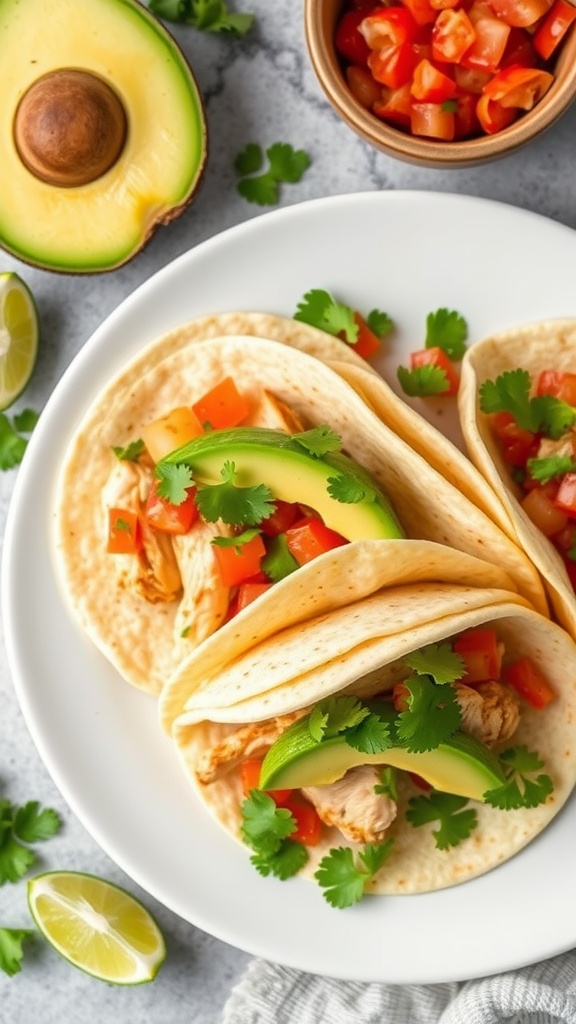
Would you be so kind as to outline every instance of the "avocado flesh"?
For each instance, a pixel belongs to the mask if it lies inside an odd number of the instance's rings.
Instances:
[[[288,789],[328,784],[341,778],[350,768],[365,764],[387,765],[418,774],[438,790],[480,801],[488,790],[501,786],[506,781],[496,757],[482,744],[467,734],[459,732],[433,750],[420,753],[412,753],[402,747],[392,747],[375,754],[367,754],[356,750],[340,735],[316,741],[310,736],[307,716],[289,727],[275,742],[267,753],[261,769],[260,789]]]
[[[158,20],[134,0],[37,0],[0,0],[0,49],[2,53],[2,88],[0,98],[0,151],[2,155],[2,188],[0,192],[0,244],[20,259],[52,270],[86,272],[112,269],[136,254],[158,224],[172,219],[189,202],[201,176],[206,154],[206,130],[199,93],[190,68],[176,45]],[[80,187],[68,188],[46,184],[26,169],[19,156],[13,134],[14,116],[19,100],[40,77],[61,68],[82,68],[109,82],[124,106],[128,124],[127,141],[116,163],[101,177]]]
[[[325,524],[349,540],[402,538],[405,534],[388,499],[364,469],[341,453],[331,453],[320,458],[312,455],[294,439],[280,431],[255,427],[240,427],[227,430],[215,430],[200,436],[168,455],[162,462],[189,465],[196,483],[212,485],[222,483],[221,470],[226,463],[233,463],[236,471],[235,483],[240,487],[266,484],[275,499],[301,503],[315,510],[322,518]],[[332,497],[328,490],[328,480],[340,475],[370,488],[370,497],[355,503],[343,503]]]

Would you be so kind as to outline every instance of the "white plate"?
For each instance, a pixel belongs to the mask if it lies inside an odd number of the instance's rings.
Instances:
[[[524,852],[478,880],[432,894],[365,900],[352,910],[336,911],[327,906],[318,887],[301,879],[283,883],[260,877],[249,864],[247,852],[219,829],[197,802],[156,719],[154,701],[124,684],[72,624],[61,601],[51,561],[49,511],[62,452],[88,402],[122,362],[159,334],[203,313],[241,309],[293,314],[300,298],[312,287],[325,288],[360,310],[385,309],[401,327],[388,358],[392,369],[422,342],[425,314],[441,305],[457,309],[468,318],[472,340],[500,328],[544,318],[575,316],[576,233],[538,215],[475,198],[433,193],[392,192],[351,195],[314,201],[261,216],[215,237],[166,267],[125,301],[84,346],[53,393],[32,440],[17,481],[6,534],[3,585],[3,613],[10,666],[25,718],[44,762],[69,805],[104,850],[145,890],[191,923],[249,952],[315,973],[365,981],[437,982],[482,976],[542,959],[576,945],[576,918],[568,910],[575,896],[574,843],[576,808],[572,802]]]

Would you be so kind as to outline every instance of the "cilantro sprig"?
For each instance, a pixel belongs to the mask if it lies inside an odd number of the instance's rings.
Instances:
[[[390,747],[392,743],[390,726],[383,716],[352,695],[334,695],[319,702],[310,713],[308,725],[311,737],[317,742],[339,735],[343,737],[348,745],[361,752],[371,754],[378,753]]]
[[[112,448],[113,452],[120,461],[136,461],[145,449],[144,441],[141,439],[137,439],[124,446],[113,446]]]
[[[224,0],[150,0],[149,7],[152,12],[163,19],[174,22],[186,23],[201,31],[228,34],[235,37],[242,37],[246,35],[254,22],[254,15],[247,13],[236,13],[230,12]]]
[[[21,462],[28,444],[29,436],[32,432],[40,415],[35,411],[28,408],[15,415],[10,419],[5,413],[0,413],[0,470],[8,470],[13,468]]]
[[[428,314],[426,320],[425,348],[437,347],[441,348],[449,358],[455,361],[461,361],[466,351],[466,342],[468,334],[468,326],[466,320],[456,311],[442,307]]]
[[[21,929],[0,927],[0,969],[10,977],[21,971],[24,952],[23,946],[24,942],[35,934],[33,930],[29,929]]]
[[[329,291],[322,289],[312,289],[304,295],[303,299],[298,303],[294,319],[306,323],[334,336],[338,336],[351,345],[357,343],[359,332],[359,325],[356,319],[356,311],[350,306],[336,299]],[[366,315],[366,322],[377,338],[382,339],[393,330],[394,322],[387,313],[375,308]]]
[[[537,753],[520,744],[503,752],[499,758],[507,781],[501,786],[487,792],[484,796],[484,801],[492,806],[505,810],[523,808],[532,808],[544,803],[554,788],[552,780],[547,774],[540,773],[543,763]]]
[[[392,837],[379,844],[368,843],[355,855],[350,847],[334,847],[320,862],[314,876],[324,891],[324,898],[334,908],[344,909],[356,903],[363,897],[367,885],[383,865],[390,855],[395,841]]]
[[[215,522],[220,519],[225,523],[235,526],[256,526],[271,515],[274,510],[274,501],[271,490],[264,484],[249,486],[238,486],[235,464],[227,461],[221,470],[222,484],[199,486],[196,496],[196,503],[200,513],[207,522]]]
[[[410,824],[416,828],[434,822],[438,822],[438,827],[432,830],[436,847],[441,850],[445,850],[456,845],[464,839],[468,838],[477,824],[477,814],[475,809],[466,807],[469,800],[465,797],[433,790],[429,796],[414,797],[409,800],[406,817]]]
[[[442,394],[450,389],[450,385],[445,370],[431,363],[411,369],[400,365],[397,369],[397,377],[404,393],[411,397],[429,397]]]
[[[411,752],[422,752],[436,748],[439,744],[449,739],[460,726],[461,712],[452,683],[464,675],[465,667],[462,657],[454,652],[449,642],[430,644],[404,658],[405,663],[413,672],[403,683],[405,709],[399,713],[397,727],[398,738]]]
[[[156,475],[158,479],[157,492],[160,497],[175,505],[180,505],[186,500],[189,488],[194,485],[192,473],[189,467],[184,464],[175,464],[160,462],[156,465]]]
[[[404,658],[404,663],[418,675],[428,675],[438,684],[450,683],[462,678],[466,671],[464,659],[454,651],[452,646],[448,641],[430,644],[412,653]]]
[[[535,433],[540,432],[553,439],[557,439],[576,423],[576,410],[567,403],[551,395],[531,396],[531,380],[529,372],[523,369],[506,371],[493,380],[485,380],[480,387],[480,408],[485,414],[509,412],[520,427]]]
[[[305,846],[289,838],[297,830],[297,824],[290,810],[278,807],[269,795],[254,788],[243,802],[241,809],[242,818],[241,833],[243,840],[254,852],[250,859],[255,868],[264,876],[273,875],[284,880],[296,874],[308,860],[308,854]]]
[[[298,183],[312,162],[305,150],[296,150],[288,143],[276,142],[266,149],[265,154],[268,160],[268,166],[264,168],[264,155],[261,145],[252,142],[236,157],[234,165],[240,179],[237,184],[237,189],[240,195],[250,202],[262,205],[275,205],[279,200],[281,183]]]
[[[526,465],[531,478],[542,483],[546,483],[555,478],[560,477],[567,473],[572,473],[576,471],[576,460],[570,456],[565,456],[560,455],[538,458],[528,458]]]
[[[0,885],[10,882],[14,883],[22,877],[36,860],[36,853],[31,845],[45,840],[56,834],[61,826],[60,818],[54,810],[49,808],[41,808],[37,801],[30,801],[24,805],[17,807],[4,798],[0,803]]]

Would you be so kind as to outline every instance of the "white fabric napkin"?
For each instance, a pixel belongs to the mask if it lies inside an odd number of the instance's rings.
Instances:
[[[386,984],[345,982],[306,974],[258,959],[253,960],[231,993],[224,1010],[223,1024],[503,1024],[576,1024],[576,949],[546,961],[508,973],[462,983],[398,986]]]

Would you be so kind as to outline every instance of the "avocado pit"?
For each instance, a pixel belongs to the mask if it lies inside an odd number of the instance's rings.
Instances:
[[[69,188],[85,185],[100,178],[117,162],[126,141],[127,121],[125,110],[117,94],[105,80],[87,71],[78,69],[61,69],[44,75],[31,85],[20,101],[14,118],[14,141],[21,161],[36,178],[48,184]]]

